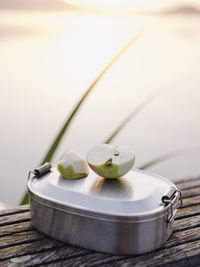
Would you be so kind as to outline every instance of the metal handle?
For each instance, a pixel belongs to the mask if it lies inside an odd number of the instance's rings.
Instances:
[[[46,162],[46,163],[40,166],[35,169],[33,170],[35,171],[29,171],[28,180],[29,180],[31,173],[33,174],[38,178],[50,171],[51,167],[52,167],[50,163]]]
[[[173,219],[176,213],[177,209],[181,207],[182,205],[182,195],[181,191],[176,189],[177,188],[171,187],[161,199],[164,204],[166,205],[170,205],[170,215],[168,214],[167,218],[167,222],[170,223]],[[177,194],[179,195],[178,198],[178,199],[180,202],[180,203],[176,208],[174,212],[173,199],[174,201],[174,199]]]
[[[170,200],[173,199],[174,196],[176,192],[176,188],[172,187],[165,193],[165,194],[162,198],[162,202],[165,203],[169,203]]]

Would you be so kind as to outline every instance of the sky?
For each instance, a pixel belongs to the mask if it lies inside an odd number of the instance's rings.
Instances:
[[[147,32],[118,60],[106,74],[90,95],[71,125],[56,154],[53,162],[54,166],[65,152],[71,149],[76,150],[85,156],[89,148],[96,144],[103,142],[122,120],[147,97],[158,90],[164,90],[161,94],[124,128],[112,143],[118,144],[129,144],[136,152],[136,168],[154,158],[164,154],[186,149],[189,153],[156,165],[149,170],[173,180],[199,175],[199,137],[200,133],[199,116],[200,112],[199,103],[200,91],[199,68],[200,56],[199,52],[200,40],[199,6],[193,5],[196,1],[185,2],[177,9],[176,3],[165,10],[146,12],[137,15],[135,11],[121,14],[116,13],[87,11],[70,5],[67,1],[57,1],[45,0],[41,1],[9,0],[0,0],[0,102],[1,139],[0,144],[0,157],[2,176],[0,180],[0,202],[7,207],[12,207],[18,204],[26,187],[28,171],[36,167],[43,157],[59,129],[77,101],[91,82],[111,58],[130,38],[145,28]]]

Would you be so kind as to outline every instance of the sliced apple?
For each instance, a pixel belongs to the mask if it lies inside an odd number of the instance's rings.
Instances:
[[[57,163],[57,168],[60,173],[61,177],[65,179],[73,179],[82,178],[88,176],[89,172],[88,164],[87,163],[77,152],[71,151],[69,152],[68,152],[62,160]]]
[[[99,175],[106,178],[117,178],[122,176],[128,172],[133,166],[135,161],[135,155],[134,153],[129,147],[125,146],[113,146],[106,144],[101,144],[92,148],[88,151],[87,158],[88,163],[92,170],[98,174]]]

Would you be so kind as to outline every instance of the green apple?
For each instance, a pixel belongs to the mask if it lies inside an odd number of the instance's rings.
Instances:
[[[133,166],[135,161],[135,155],[133,151],[129,147],[125,146],[113,146],[106,144],[101,144],[92,148],[88,151],[87,158],[88,163],[92,170],[99,175],[106,178],[117,178],[122,176],[128,172]]]
[[[62,160],[57,163],[57,168],[60,173],[61,177],[65,179],[73,179],[82,178],[88,176],[89,172],[89,170],[87,162],[77,153],[73,151],[69,151]]]

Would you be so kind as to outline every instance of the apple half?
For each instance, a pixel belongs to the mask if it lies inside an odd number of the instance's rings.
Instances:
[[[92,148],[88,151],[87,158],[88,163],[92,170],[99,175],[105,178],[110,178],[112,179],[120,177],[124,175],[133,167],[135,160],[135,155],[133,151],[127,146],[114,146],[106,144],[101,144]]]
[[[75,179],[82,178],[88,176],[89,172],[88,164],[87,163],[78,153],[74,151],[69,151],[62,160],[57,163],[57,168],[60,173],[61,177],[65,179]]]

